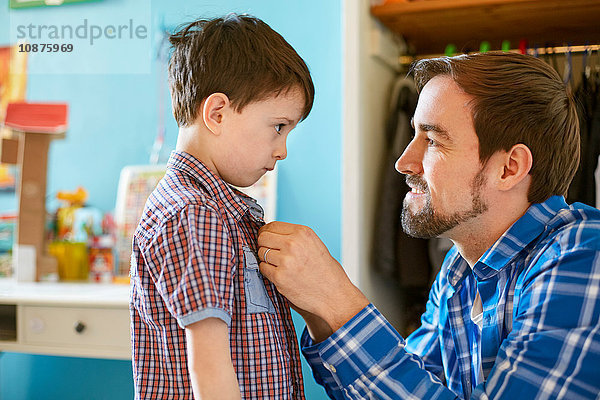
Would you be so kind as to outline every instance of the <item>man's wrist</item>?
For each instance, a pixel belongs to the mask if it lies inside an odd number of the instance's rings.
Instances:
[[[317,316],[313,314],[307,315],[302,315],[305,321],[308,332],[313,342],[318,343],[323,341],[327,339],[333,332],[329,326],[324,320]]]
[[[321,317],[328,326],[331,331],[330,335],[335,332],[349,321],[370,303],[361,291],[351,283],[347,290],[342,293],[335,299],[327,303]]]

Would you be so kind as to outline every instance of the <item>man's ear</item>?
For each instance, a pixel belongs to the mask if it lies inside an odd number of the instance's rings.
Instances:
[[[230,106],[230,102],[228,96],[222,93],[213,93],[205,99],[202,105],[202,118],[205,125],[213,134],[220,135],[224,115],[226,108]]]
[[[498,180],[498,188],[501,190],[506,191],[511,189],[523,182],[529,175],[533,162],[533,157],[529,148],[524,144],[516,144],[507,152],[500,152],[496,154],[500,157],[500,165]]]

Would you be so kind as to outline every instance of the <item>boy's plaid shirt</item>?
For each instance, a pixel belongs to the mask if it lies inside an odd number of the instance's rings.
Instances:
[[[134,235],[131,271],[131,295],[130,302],[134,381],[136,398],[151,399],[193,398],[187,363],[185,326],[209,317],[221,318],[229,325],[231,355],[243,399],[303,399],[304,395],[298,346],[288,303],[259,272],[257,258],[257,231],[263,223],[262,211],[255,201],[234,190],[212,173],[198,160],[185,152],[173,152],[168,163],[167,173],[148,200],[139,225]]]

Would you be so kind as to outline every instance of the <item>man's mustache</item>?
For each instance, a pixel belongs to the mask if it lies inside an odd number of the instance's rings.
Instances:
[[[405,181],[408,186],[419,190],[428,193],[428,186],[424,179],[421,178],[415,175],[406,175]]]

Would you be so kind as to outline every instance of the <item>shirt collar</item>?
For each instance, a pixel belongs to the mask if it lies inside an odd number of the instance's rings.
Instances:
[[[167,164],[167,168],[176,169],[190,176],[199,182],[209,194],[211,198],[215,199],[224,205],[227,210],[238,220],[252,207],[252,203],[257,204],[254,200],[243,194],[228,184],[204,165],[200,160],[186,152],[180,151],[173,151],[171,154]]]
[[[516,221],[482,256],[478,262],[480,268],[474,268],[474,272],[481,278],[485,278],[489,275],[494,273],[502,269],[518,256],[521,251],[527,247],[539,237],[547,228],[550,222],[557,214],[559,210],[568,206],[563,196],[553,196],[543,202],[532,204],[523,216]]]
[[[556,216],[559,210],[568,206],[563,196],[553,196],[543,202],[532,204],[523,216],[518,219],[482,256],[472,269],[478,280],[488,279],[504,268],[512,261],[518,257],[520,253],[540,236],[547,228],[552,219]],[[450,263],[448,278],[449,282],[455,289],[470,270],[468,264],[456,250],[456,254],[449,258]]]

